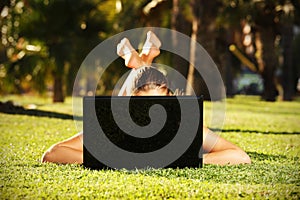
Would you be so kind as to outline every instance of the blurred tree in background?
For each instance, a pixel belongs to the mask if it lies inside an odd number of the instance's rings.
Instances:
[[[241,70],[241,66],[247,67],[251,71],[262,76],[264,89],[262,99],[269,101],[275,101],[278,94],[285,100],[292,100],[296,92],[296,86],[299,75],[299,46],[300,4],[298,0],[217,0],[213,1],[197,0],[143,0],[139,1],[129,0],[4,0],[0,2],[1,20],[0,75],[0,94],[17,93],[23,93],[35,91],[41,93],[51,90],[53,94],[53,102],[62,102],[66,94],[71,96],[75,77],[83,60],[92,49],[102,41],[115,34],[133,28],[151,26],[169,28],[183,33],[197,40],[206,49],[217,65],[222,75],[228,96],[233,96],[236,92],[232,81]],[[203,77],[192,69],[189,63],[178,56],[163,52],[159,58],[166,64],[173,67],[189,80],[198,94],[204,94],[206,98],[210,98]],[[123,64],[122,58],[114,62],[105,75],[105,81],[100,84],[101,94],[109,95],[116,81],[127,69],[118,67]],[[173,48],[179,48],[180,42],[172,35]],[[88,86],[82,91],[78,91],[78,95],[85,95],[89,91]],[[192,58],[193,50],[192,45],[189,50]],[[78,88],[83,86],[74,86]]]
[[[7,56],[10,60],[6,64],[7,76],[17,79],[18,71],[26,77],[26,74],[38,76],[40,81],[33,81],[36,85],[45,86],[45,79],[48,75],[53,83],[53,102],[64,102],[65,90],[69,96],[72,90],[74,80],[78,69],[84,58],[91,49],[105,37],[105,33],[110,30],[102,13],[97,10],[98,1],[89,0],[80,0],[75,2],[70,0],[44,1],[33,0],[28,0],[24,1],[11,1],[4,7],[8,14],[4,17],[3,26],[10,32],[2,33],[2,38],[6,37],[8,42],[3,44],[8,48]],[[10,84],[2,84],[2,88]],[[42,49],[44,49],[44,53],[40,54]],[[29,47],[31,47],[32,54],[30,52]],[[9,41],[12,36],[13,40]],[[15,84],[18,88],[18,84]]]

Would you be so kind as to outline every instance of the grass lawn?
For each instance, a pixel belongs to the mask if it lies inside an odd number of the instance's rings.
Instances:
[[[61,165],[40,163],[41,154],[54,143],[73,135],[78,132],[73,121],[74,120],[23,115],[16,115],[0,113],[0,150],[1,163],[0,172],[0,199],[34,199],[41,198],[70,199],[94,198],[119,199],[194,199],[202,198],[227,199],[245,198],[250,199],[300,199],[300,193],[300,108],[300,100],[293,102],[279,102],[271,103],[259,101],[259,97],[247,96],[237,96],[232,99],[226,99],[226,118],[221,135],[244,149],[250,156],[252,160],[252,165],[224,166],[205,165],[202,169],[154,169],[130,171],[122,170],[103,170],[99,171],[86,169],[79,165]],[[0,98],[2,102],[10,99],[23,106],[35,104],[37,109],[70,114],[72,113],[72,102],[70,97],[64,104],[52,104],[50,99],[34,97],[9,96]],[[205,102],[205,107],[208,111],[213,105],[209,102]]]

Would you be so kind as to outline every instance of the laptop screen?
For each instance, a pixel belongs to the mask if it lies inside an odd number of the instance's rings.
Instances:
[[[202,167],[202,155],[200,155],[200,149],[202,145],[203,135],[203,101],[202,97],[183,96],[133,96],[129,97],[121,96],[95,96],[91,97],[84,97],[83,104],[83,166],[94,169],[112,168],[121,169],[169,168]]]

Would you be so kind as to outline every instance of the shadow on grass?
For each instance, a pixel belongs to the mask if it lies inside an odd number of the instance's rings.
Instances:
[[[27,116],[31,116],[46,117],[53,118],[65,119],[69,120],[71,119],[78,120],[82,120],[82,117],[78,116],[74,116],[72,115],[54,112],[40,110],[34,109],[26,109],[23,107],[14,105],[12,101],[8,101],[4,103],[2,102],[0,102],[0,112],[8,114],[29,115]]]
[[[223,129],[211,128],[212,131],[217,132],[237,132],[248,133],[252,133],[269,134],[274,134],[291,135],[299,135],[300,133],[300,132],[284,132],[286,131],[281,132],[269,131],[251,130],[235,129]]]
[[[294,159],[295,161],[299,160],[299,157],[289,158],[287,156],[283,155],[273,155],[261,153],[253,152],[247,152],[247,153],[250,157],[252,159],[259,161],[263,161],[267,160],[272,161],[280,161],[288,159]]]

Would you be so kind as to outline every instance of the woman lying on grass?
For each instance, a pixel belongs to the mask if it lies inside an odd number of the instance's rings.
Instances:
[[[120,91],[119,95],[125,96],[129,95],[134,96],[164,96],[173,95],[168,88],[168,82],[166,77],[159,71],[155,68],[150,66],[154,57],[156,57],[159,53],[159,48],[160,44],[159,41],[151,31],[148,34],[147,40],[144,46],[149,48],[142,48],[149,51],[143,51],[139,56],[125,37],[118,46],[118,54],[124,58],[126,66],[133,68],[131,72]],[[242,164],[251,163],[249,156],[241,149],[235,145],[217,135],[204,126],[203,129],[203,151],[204,149],[203,160],[203,164],[217,164],[221,165],[232,164]],[[83,133],[80,133],[66,140],[55,144],[46,151],[42,157],[42,162],[50,162],[67,164],[68,163],[74,163],[83,164]],[[129,57],[125,50],[130,50]]]

